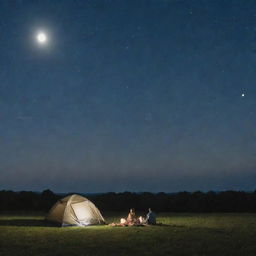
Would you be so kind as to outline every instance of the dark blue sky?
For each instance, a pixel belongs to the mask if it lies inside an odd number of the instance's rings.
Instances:
[[[219,190],[236,189],[255,190],[256,167],[256,1],[235,0],[176,0],[125,0],[104,0],[45,1],[0,0],[0,189],[27,190],[40,190],[48,188],[58,192],[68,191],[87,192],[123,191],[144,191]],[[39,46],[34,37],[38,31],[44,31],[48,37],[47,45]]]

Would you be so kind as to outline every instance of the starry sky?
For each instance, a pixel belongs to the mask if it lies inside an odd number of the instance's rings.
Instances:
[[[252,0],[64,0],[57,1],[49,0],[0,0],[0,189],[25,190],[42,190],[48,188],[56,192],[159,191],[170,192],[203,190],[255,190],[256,176],[256,2]],[[35,36],[38,31],[45,31],[48,42],[40,46]]]

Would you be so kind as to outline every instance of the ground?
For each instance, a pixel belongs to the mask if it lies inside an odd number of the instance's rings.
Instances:
[[[126,227],[92,226],[83,228],[79,227],[58,228],[47,225],[43,220],[44,216],[36,214],[0,214],[0,256],[6,256],[13,255],[17,256],[22,255],[38,255],[36,256],[47,255],[62,256],[69,255],[100,256],[109,255],[113,256],[138,255],[170,255],[174,256],[179,255],[199,256],[207,255],[222,256],[229,255],[235,256],[237,255],[256,256],[256,245],[255,241],[256,233],[256,214],[158,214],[158,221],[164,224],[162,226],[140,227]],[[105,214],[107,222],[118,222],[122,214],[109,214]]]

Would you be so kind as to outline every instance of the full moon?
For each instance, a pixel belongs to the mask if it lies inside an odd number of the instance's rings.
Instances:
[[[47,41],[47,37],[45,33],[43,32],[39,32],[36,37],[37,40],[39,44],[45,44]]]

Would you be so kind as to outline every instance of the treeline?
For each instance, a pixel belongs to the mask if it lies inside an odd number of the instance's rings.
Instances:
[[[60,199],[61,197],[55,194],[51,191],[49,190],[45,190],[41,193],[38,193],[30,191],[26,191],[16,192],[3,190],[1,191],[0,192],[0,211],[10,211],[14,210],[27,211],[48,211],[56,201]]]
[[[248,192],[236,191],[210,192],[204,193],[199,191],[194,193],[182,192],[173,194],[159,193],[155,194],[147,192],[141,193],[133,193],[129,192],[119,193],[110,193],[89,195],[85,195],[88,199],[92,200],[101,211],[126,211],[130,208],[143,211],[150,207],[159,212],[256,212],[256,191],[250,193]],[[19,210],[36,211],[48,211],[54,203],[65,195],[60,196],[47,189],[41,193],[31,192],[17,192],[2,190],[0,193],[0,210],[3,211]]]

